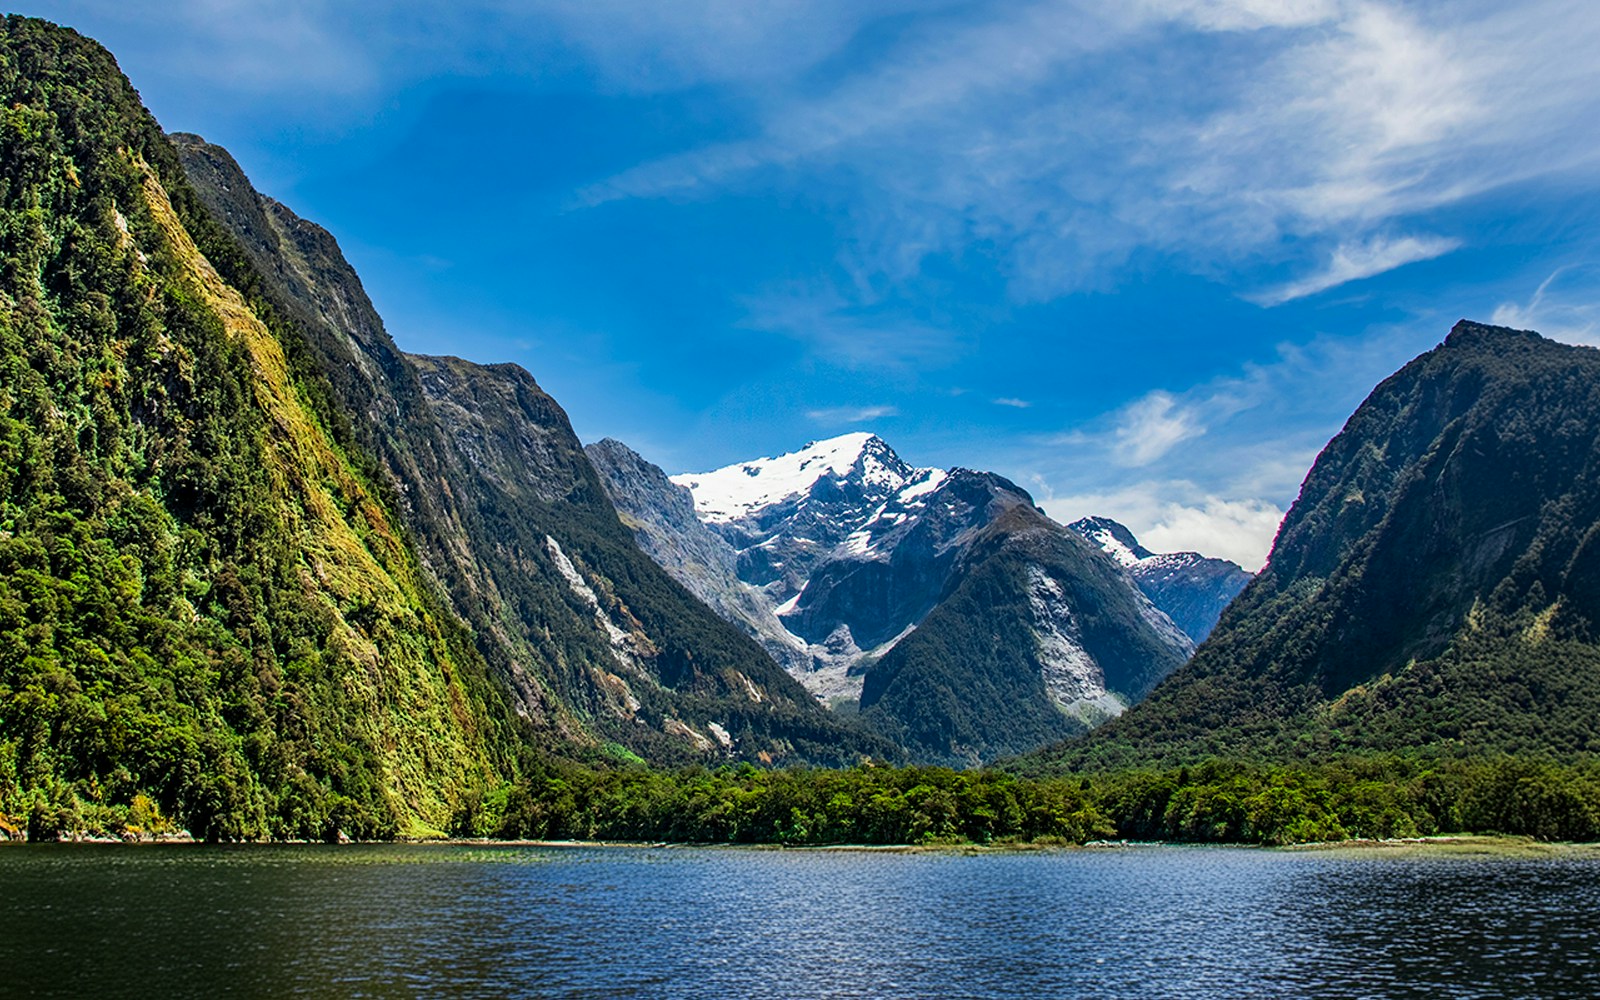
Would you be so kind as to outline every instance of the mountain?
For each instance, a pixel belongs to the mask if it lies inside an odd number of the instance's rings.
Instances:
[[[911,468],[874,434],[856,433],[809,444],[798,452],[740,463],[708,473],[675,475],[670,481],[691,493],[698,518],[734,551],[736,577],[754,591],[803,653],[797,675],[815,694],[835,705],[854,704],[860,696],[862,658],[883,652],[932,608],[962,542],[961,526],[943,517],[923,525],[902,551],[900,543],[923,522],[929,496],[949,478],[940,470]],[[974,508],[969,498],[962,507],[966,519],[982,518],[987,496]]]
[[[0,399],[0,812],[41,838],[85,826],[132,831],[184,827],[200,838],[374,836],[444,830],[472,797],[510,777],[523,736],[467,631],[430,584],[392,497],[298,324],[268,301],[263,275],[195,193],[176,154],[106,50],[70,30],[10,15],[0,22]]]
[[[893,748],[842,727],[754,643],[705,607],[639,549],[622,524],[561,407],[520,367],[404,354],[395,346],[332,235],[255,190],[227,152],[193,135],[172,137],[199,195],[236,236],[264,277],[265,296],[306,330],[311,360],[329,376],[336,405],[351,417],[352,433],[376,459],[374,474],[391,488],[426,571],[455,613],[472,627],[479,651],[510,690],[516,710],[552,749],[611,743],[661,764],[727,758],[845,762]]]
[[[1379,385],[1318,457],[1280,530],[1266,567],[1227,610],[1193,660],[1159,686],[1143,704],[1082,741],[1041,753],[1031,766],[1072,767],[1192,760],[1211,755],[1302,757],[1366,751],[1403,751],[1442,754],[1600,752],[1600,405],[1600,351],[1550,342],[1533,333],[1462,322],[1437,346]]]
[[[1248,584],[1252,576],[1233,562],[1189,552],[1155,554],[1144,548],[1126,527],[1112,519],[1103,517],[1085,517],[1067,526],[1099,546],[1124,567],[1143,593],[1197,644],[1203,642],[1215,626],[1222,611]]]
[[[841,709],[860,709],[867,721],[921,759],[966,763],[1028,748],[1086,728],[1119,711],[1186,658],[1193,644],[1150,603],[1110,558],[1039,512],[1026,492],[992,473],[912,468],[876,435],[858,433],[809,444],[799,451],[670,479],[614,442],[590,447],[615,503],[644,546],[690,587],[766,644],[815,694]],[[689,495],[698,520],[687,521]],[[997,651],[994,636],[1009,637]]]
[[[921,759],[958,764],[979,763],[1047,744],[1115,717],[1183,663],[1192,648],[1186,636],[1134,588],[1117,565],[1075,533],[1065,530],[1026,502],[1007,505],[976,533],[949,575],[938,602],[918,626],[866,670],[860,704],[863,718]]]
[[[165,137],[106,50],[70,31],[31,18],[0,21],[0,642],[0,828],[27,827],[30,837],[88,828],[133,832],[185,828],[203,838],[382,836],[464,830],[537,752],[638,754],[657,762],[849,761],[895,748],[832,717],[756,645],[688,594],[640,550],[621,524],[559,406],[520,368],[405,356],[394,346],[331,235],[256,192],[226,152],[193,136]]]

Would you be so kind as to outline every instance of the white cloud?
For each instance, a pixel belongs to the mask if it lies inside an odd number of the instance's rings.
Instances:
[[[1029,408],[1033,405],[1030,401],[1017,398],[1007,397],[992,399],[992,404],[1000,406],[1019,409],[1025,409]]]
[[[1259,570],[1265,561],[1285,512],[1267,501],[1256,499],[1236,500],[1208,497],[1195,506],[1168,504],[1162,510],[1160,519],[1140,536],[1142,542],[1153,551],[1174,551],[1193,550],[1233,560],[1252,572]]]
[[[1017,441],[980,458],[983,464],[1028,484],[1058,521],[1099,513],[1125,522],[1153,550],[1192,550],[1228,557],[1253,570],[1263,562],[1282,514],[1290,505],[1319,453],[1373,386],[1417,354],[1438,343],[1451,320],[1429,316],[1402,324],[1376,326],[1357,336],[1316,338],[1304,344],[1281,344],[1273,361],[1243,365],[1235,374],[1203,381],[1183,390],[1155,392],[1075,429]],[[1148,428],[1152,460],[1140,465],[1117,453],[1141,440],[1140,428]],[[1185,446],[1203,429],[1204,445]]]
[[[1525,303],[1506,301],[1499,304],[1492,313],[1491,322],[1497,325],[1534,330],[1548,337],[1570,343],[1600,347],[1600,276],[1600,267],[1570,265],[1557,268],[1540,283]]]
[[[1144,396],[1125,407],[1118,416],[1117,424],[1110,434],[1114,444],[1110,454],[1111,460],[1122,465],[1137,467],[1147,465],[1164,456],[1180,443],[1203,434],[1206,428],[1200,424],[1194,411],[1178,407],[1171,393],[1157,390]]]
[[[859,424],[897,415],[898,408],[888,405],[871,405],[858,407],[841,407],[807,410],[807,417],[817,422],[829,425]]]
[[[686,149],[588,185],[578,203],[637,197],[695,197],[733,186],[802,187],[835,203],[845,295],[866,304],[920,273],[928,258],[978,248],[997,265],[1013,299],[1026,302],[1111,283],[1130,255],[1145,248],[1248,292],[1264,273],[1308,273],[1265,297],[1302,295],[1444,250],[1444,236],[1385,236],[1426,225],[1414,216],[1523,180],[1596,168],[1600,134],[1573,125],[1600,116],[1600,9],[1585,0],[1403,4],[1389,0],[1033,0],[980,4],[902,0],[692,0],[654,5],[625,0],[465,0],[461,3],[199,0],[133,6],[121,0],[38,0],[37,13],[100,30],[141,79],[161,79],[165,96],[193,102],[298,94],[305,128],[326,117],[364,122],[384,95],[423,78],[585,72],[603,89],[641,94],[713,88],[747,130],[746,139]]]
[[[1280,302],[1454,249],[1458,241],[1441,236],[1392,236],[1411,217],[1528,178],[1596,166],[1600,135],[1571,125],[1600,113],[1600,9],[1564,0],[1535,0],[1508,11],[1486,1],[1412,7],[1372,0],[1314,0],[1298,3],[1149,0],[1123,6],[1056,2],[982,7],[917,21],[865,67],[827,87],[780,88],[757,102],[758,135],[641,165],[586,191],[589,201],[714,191],[730,186],[779,184],[791,172],[851,188],[843,264],[870,282],[909,280],[927,257],[980,244],[996,257],[1017,300],[1032,301],[1104,283],[1138,247],[1173,255],[1197,272],[1227,280],[1261,266],[1314,271],[1261,298]]]
[[[1109,492],[1079,494],[1047,498],[1042,505],[1053,518],[1064,523],[1089,515],[1108,516],[1126,525],[1147,548],[1157,552],[1192,551],[1233,561],[1254,573],[1264,564],[1285,511],[1266,500],[1256,499],[1232,500],[1206,494],[1190,482],[1153,480],[1137,483]]]
[[[1374,276],[1409,264],[1442,256],[1460,247],[1460,240],[1436,237],[1407,237],[1391,240],[1379,236],[1356,244],[1341,244],[1335,248],[1328,264],[1322,269],[1308,276],[1250,297],[1257,303],[1272,306],[1315,294],[1350,282]]]

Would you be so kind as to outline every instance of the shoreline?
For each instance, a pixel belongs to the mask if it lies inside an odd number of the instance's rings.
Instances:
[[[1143,841],[1098,840],[1080,844],[1046,843],[823,844],[805,845],[762,843],[554,840],[500,840],[484,838],[399,838],[388,841],[342,841],[335,843],[317,840],[248,841],[207,844],[186,834],[170,834],[148,839],[124,839],[104,836],[33,842],[17,839],[0,839],[0,849],[26,844],[142,847],[185,846],[236,848],[275,847],[415,847],[564,850],[696,850],[785,851],[820,853],[955,854],[967,855],[1134,850],[1156,848],[1210,849],[1245,849],[1287,853],[1345,853],[1368,856],[1379,855],[1446,857],[1509,857],[1532,858],[1592,855],[1600,859],[1600,842],[1540,841],[1524,835],[1456,834],[1384,839],[1353,838],[1348,840],[1281,845],[1268,845],[1237,842]]]

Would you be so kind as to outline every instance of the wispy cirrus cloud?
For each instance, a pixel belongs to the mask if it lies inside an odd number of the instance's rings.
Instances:
[[[46,17],[124,26],[126,38],[106,38],[152,73],[223,95],[266,92],[370,97],[423,78],[582,72],[613,92],[656,94],[718,87],[750,122],[743,139],[694,145],[579,186],[576,204],[791,188],[818,182],[843,209],[839,262],[851,276],[844,293],[914,277],[928,260],[979,248],[992,258],[1012,298],[1026,303],[1112,282],[1131,254],[1153,250],[1270,306],[1445,252],[1466,238],[1460,233],[1421,234],[1414,217],[1528,179],[1598,169],[1600,135],[1571,125],[1600,113],[1600,11],[1582,0],[1405,4],[1388,0],[1149,0],[1113,5],[1067,0],[968,3],[901,0],[700,0],[642,5],[626,0],[465,0],[446,9],[415,2],[183,0],[150,8],[108,0],[39,0]],[[345,100],[342,113],[361,119],[373,110]]]
[[[1110,459],[1118,464],[1135,467],[1146,466],[1167,454],[1180,443],[1204,434],[1206,429],[1195,409],[1180,406],[1170,393],[1158,390],[1145,395],[1122,409],[1109,435],[1111,440]]]
[[[1525,302],[1507,301],[1498,304],[1492,314],[1491,323],[1519,329],[1531,329],[1558,340],[1581,345],[1600,346],[1600,264],[1574,264],[1559,267],[1540,282]]]
[[[1355,281],[1384,273],[1406,265],[1435,258],[1451,252],[1461,246],[1461,240],[1452,238],[1406,236],[1395,239],[1376,237],[1353,244],[1341,244],[1334,249],[1327,265],[1320,270],[1288,283],[1247,297],[1259,304],[1273,306],[1308,296]]]
[[[896,416],[899,412],[897,407],[889,405],[868,405],[857,407],[848,406],[808,410],[806,415],[810,420],[827,425],[854,425]]]
[[[1372,0],[1328,0],[1293,4],[1153,2],[1119,6],[1055,3],[989,5],[920,20],[862,70],[820,92],[803,88],[770,94],[758,111],[759,133],[650,162],[586,188],[586,201],[687,195],[780,182],[787,173],[831,171],[854,190],[852,267],[892,279],[910,277],[927,257],[981,244],[996,252],[1013,296],[1027,302],[1097,284],[1138,249],[1154,249],[1251,293],[1246,273],[1265,264],[1303,274],[1253,298],[1274,305],[1450,251],[1462,243],[1457,234],[1390,236],[1402,220],[1532,177],[1597,166],[1600,138],[1568,125],[1600,109],[1600,66],[1586,56],[1600,40],[1600,16],[1572,0],[1541,0],[1510,10],[1486,2],[1404,6]]]

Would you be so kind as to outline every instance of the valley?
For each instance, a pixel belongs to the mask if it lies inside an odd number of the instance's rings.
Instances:
[[[707,471],[670,473],[612,437],[582,446],[565,409],[524,366],[403,351],[332,233],[256,189],[229,151],[192,133],[165,133],[100,45],[50,23],[11,15],[0,38],[0,163],[0,834],[33,840],[187,834],[206,841],[386,839],[471,836],[783,843],[1080,842],[1109,837],[1274,843],[1479,830],[1592,840],[1600,711],[1600,353],[1524,331],[1466,321],[1374,389],[1314,461],[1259,574],[1197,551],[1156,553],[1110,516],[1054,520],[1029,491],[997,471],[911,466],[881,436],[861,428]]]

